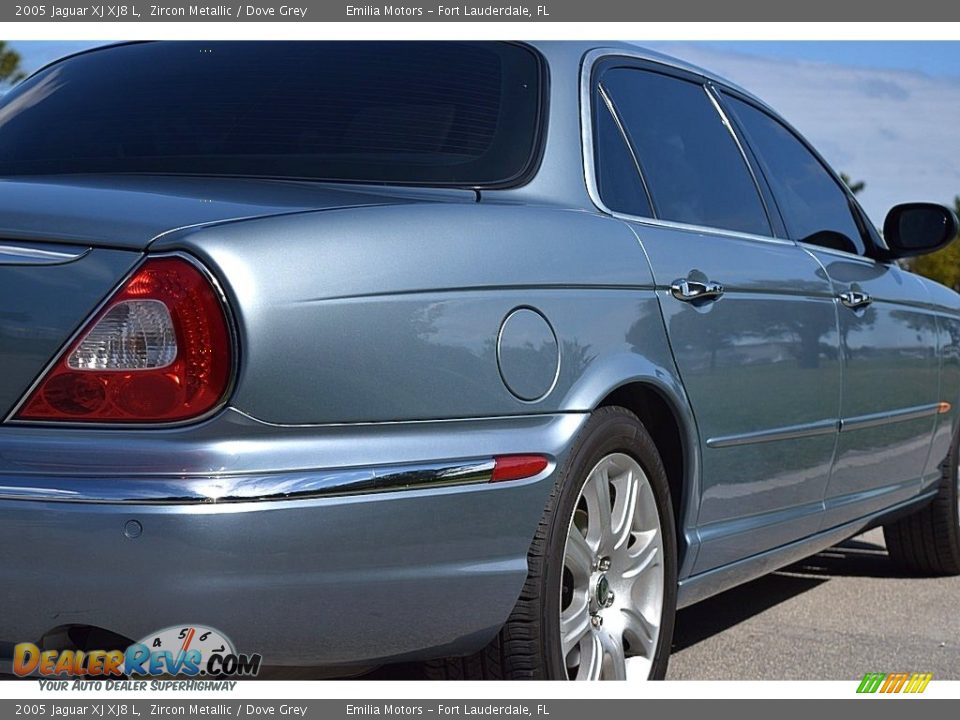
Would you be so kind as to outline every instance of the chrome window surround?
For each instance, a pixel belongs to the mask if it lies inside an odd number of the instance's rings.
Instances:
[[[689,68],[664,62],[662,58],[653,58],[640,52],[618,49],[597,49],[589,52],[584,56],[581,69],[580,89],[581,139],[584,177],[589,197],[598,210],[611,216],[637,224],[655,227],[669,228],[710,235],[722,236],[782,245],[797,246],[792,239],[746,233],[709,226],[682,223],[654,218],[647,218],[614,211],[606,206],[601,199],[596,178],[593,132],[592,81],[593,71],[598,62],[607,58],[619,58],[641,61],[688,73],[696,74]],[[716,108],[717,103],[707,86],[714,81],[710,77],[699,76],[706,92]],[[740,153],[745,152],[725,116],[721,112],[721,119],[732,134]],[[762,206],[770,213],[759,187],[757,190]],[[748,171],[756,184],[757,180],[751,166],[747,163]]]
[[[870,232],[873,227],[872,222],[853,193],[835,170],[812,144],[792,125],[767,105],[740,88],[730,86],[716,87],[711,81],[710,85],[722,103],[722,95],[728,95],[732,98],[753,106],[757,110],[764,114],[794,137],[814,158],[823,170],[839,188],[851,205],[850,210],[856,225],[864,223],[868,226],[864,231],[874,245],[873,235],[877,235],[882,243],[882,236]],[[821,249],[838,255],[866,259],[876,263],[880,262],[866,254],[868,237],[861,236],[860,240],[864,247],[864,252],[853,252],[797,241],[801,246]],[[772,187],[769,192],[773,193]]]
[[[722,106],[718,91],[712,83],[708,82],[703,87],[709,99],[734,142],[742,159],[750,177],[757,191],[760,202],[765,214],[772,233],[775,233],[774,228],[772,210],[768,204],[759,179],[749,158],[745,147],[733,124]]]
[[[638,176],[650,209],[655,212],[654,200],[638,157],[629,141],[627,132],[619,113],[606,90],[602,85],[598,83],[597,87],[598,93],[620,134],[623,143],[626,147]],[[594,116],[591,111],[591,121]],[[594,163],[594,173],[596,168]]]

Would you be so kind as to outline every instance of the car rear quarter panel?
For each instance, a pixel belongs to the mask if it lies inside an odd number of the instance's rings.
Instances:
[[[589,410],[612,388],[633,379],[647,378],[675,398],[683,398],[666,340],[648,263],[633,233],[620,221],[589,213],[544,207],[424,203],[413,205],[342,210],[248,221],[167,236],[154,250],[184,249],[202,258],[222,280],[236,314],[242,351],[238,381],[231,405],[263,422],[292,425],[461,418]],[[534,403],[514,397],[501,379],[497,359],[498,334],[504,318],[519,307],[534,307],[551,323],[559,349],[559,370],[551,392]],[[518,350],[534,366],[548,349],[531,344]]]

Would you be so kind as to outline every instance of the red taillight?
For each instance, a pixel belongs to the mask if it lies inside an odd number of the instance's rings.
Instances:
[[[82,422],[137,423],[180,421],[201,416],[220,403],[228,387],[232,369],[231,338],[223,306],[216,291],[204,274],[188,261],[174,256],[148,259],[79,333],[78,338],[41,380],[15,417],[19,419]]]
[[[522,479],[532,477],[542,472],[548,465],[548,458],[538,455],[509,455],[494,458],[495,463],[490,482],[497,482]]]

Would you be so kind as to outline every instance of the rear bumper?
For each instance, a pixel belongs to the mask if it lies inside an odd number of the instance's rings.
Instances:
[[[343,665],[471,652],[489,640],[509,615],[525,579],[527,551],[552,484],[553,472],[583,417],[558,416],[525,426],[529,434],[493,449],[489,444],[499,433],[473,435],[477,452],[466,459],[266,473],[173,477],[142,476],[88,478],[0,473],[0,643],[35,642],[56,628],[72,625],[95,626],[136,641],[166,626],[184,623],[214,626],[232,639],[239,652],[261,652],[266,665]],[[530,480],[485,484],[482,469],[493,455],[520,451],[548,453],[556,462]],[[434,447],[441,450],[453,441],[441,422]],[[31,484],[45,499],[23,499]]]

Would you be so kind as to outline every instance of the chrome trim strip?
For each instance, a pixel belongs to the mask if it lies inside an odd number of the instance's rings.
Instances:
[[[51,245],[44,247],[29,245],[0,244],[0,265],[53,265],[66,264],[80,259],[91,251],[91,247],[73,247],[61,245]]]
[[[890,263],[881,263],[873,259],[860,254],[834,248],[827,247],[799,241],[798,244],[807,251],[812,253],[821,252],[825,254],[853,260],[858,260],[866,264],[877,265],[875,264],[886,265]]]
[[[718,91],[712,83],[707,83],[703,88],[736,146],[755,188],[769,226],[771,235],[775,233],[771,209],[768,204],[759,180],[742,141],[721,104]]]
[[[616,126],[631,158],[645,195],[649,207],[654,211],[655,206],[652,194],[649,188],[643,168],[636,154],[626,129],[617,109],[602,84],[597,85],[598,92],[609,114]],[[591,142],[593,142],[593,137],[591,133]],[[593,109],[591,107],[591,119]]]
[[[588,194],[592,202],[601,212],[612,215],[613,211],[606,207],[600,198],[600,194],[595,175],[595,155],[593,139],[593,119],[591,95],[592,75],[593,67],[601,58],[614,55],[612,51],[594,50],[585,54],[581,70],[580,85],[581,145],[582,150],[584,178]]]
[[[919,419],[939,414],[939,402],[928,405],[870,414],[841,420],[840,432],[846,432]]]
[[[836,431],[847,432],[933,416],[939,414],[939,403],[854,417],[838,421],[826,420],[748,433],[710,438],[706,440],[707,447],[714,448],[733,447],[761,443],[804,438],[831,434]]]
[[[344,422],[299,423],[283,423],[264,420],[236,407],[227,407],[226,412],[236,414],[256,424],[277,428],[341,428],[407,426],[421,426],[425,424],[454,424],[479,421],[516,420],[537,420],[550,418],[583,417],[589,415],[589,411],[575,410],[566,411],[560,410],[555,412],[483,415],[460,418],[437,418],[410,420],[381,420],[373,421],[367,420]]]
[[[793,240],[752,234],[712,227],[687,224],[651,218],[644,218],[614,211],[607,207],[601,199],[595,175],[595,153],[593,141],[593,126],[591,92],[592,71],[595,64],[606,57],[620,57],[647,61],[673,67],[668,64],[649,57],[644,54],[615,49],[598,49],[589,52],[584,57],[581,73],[580,84],[581,140],[584,178],[589,198],[600,212],[622,220],[647,226],[674,229],[700,233],[790,246],[797,245]]]
[[[600,209],[616,218],[641,225],[686,231],[715,236],[753,241],[786,246],[796,246],[794,242],[788,239],[763,236],[706,226],[702,226],[657,219],[640,217],[601,208]]]
[[[814,422],[748,433],[710,438],[706,442],[707,447],[714,448],[736,447],[745,445],[829,435],[833,434],[838,430],[839,422],[835,420],[823,420]]]
[[[312,470],[253,475],[185,478],[140,478],[128,480],[68,477],[41,478],[24,476],[20,484],[17,476],[0,476],[0,500],[141,505],[202,505],[315,499],[486,483],[491,480],[495,462],[492,458],[462,462],[328,470]]]

